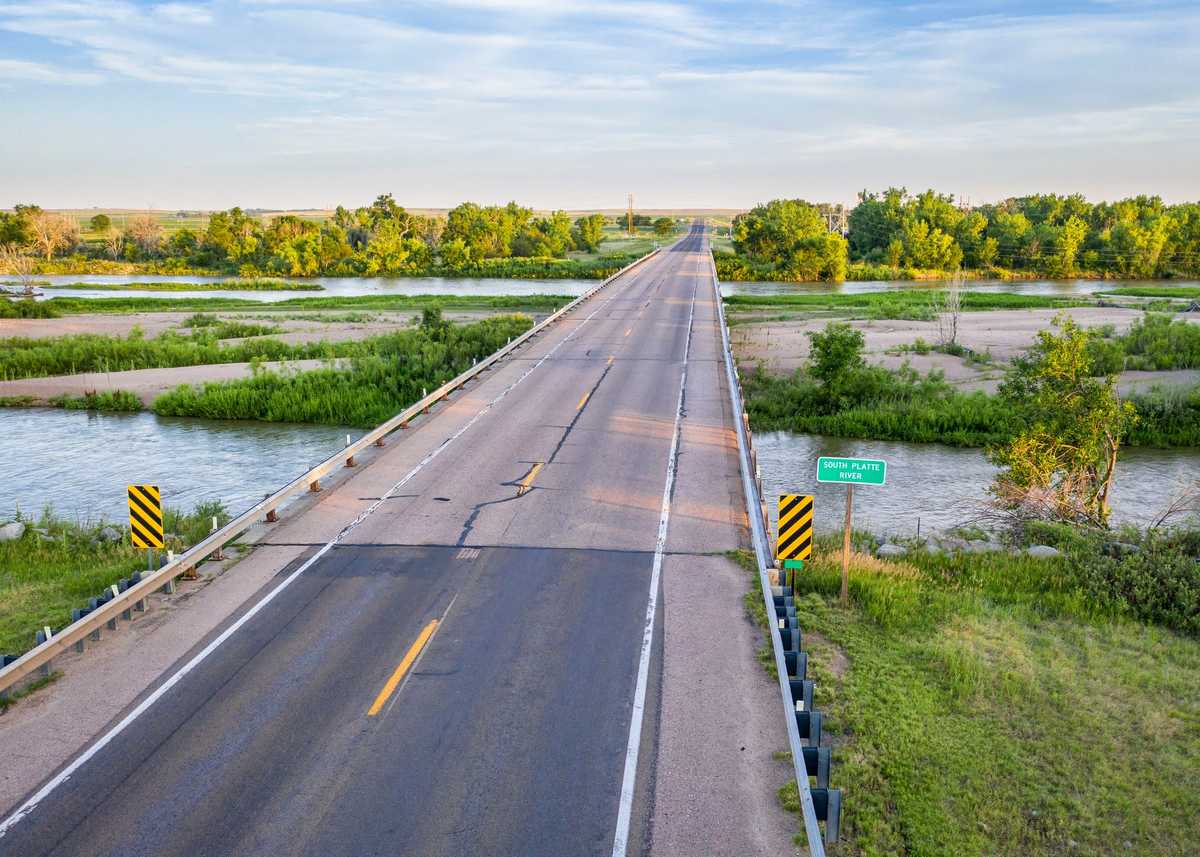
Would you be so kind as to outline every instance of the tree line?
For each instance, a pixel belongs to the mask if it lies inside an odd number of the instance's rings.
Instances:
[[[844,279],[849,265],[869,269],[954,272],[963,269],[1002,276],[1011,273],[1055,278],[1086,277],[1157,278],[1200,275],[1200,203],[1166,204],[1158,196],[1139,196],[1111,202],[1090,203],[1081,195],[1036,194],[973,207],[957,203],[953,196],[929,190],[913,196],[904,188],[890,188],[881,192],[862,191],[859,203],[849,213],[845,238],[831,231],[821,208],[802,200],[773,200],[735,218],[731,232],[735,251],[749,272],[778,279]],[[728,259],[725,266],[736,276],[739,260]]]
[[[12,212],[0,212],[0,244],[35,253],[47,262],[58,256],[164,263],[164,268],[228,270],[248,277],[264,273],[298,277],[322,275],[348,276],[407,275],[435,269],[462,270],[490,259],[562,259],[575,250],[597,253],[604,238],[605,217],[597,213],[572,219],[561,210],[542,216],[514,202],[501,206],[482,206],[468,201],[450,210],[445,217],[419,215],[399,206],[390,194],[384,194],[368,206],[351,209],[339,206],[330,219],[319,221],[284,214],[265,221],[236,207],[212,214],[203,230],[185,228],[166,234],[159,219],[149,214],[132,217],[124,229],[116,230],[106,214],[94,215],[89,224],[99,240],[83,242],[78,224],[72,218],[31,205],[17,205]],[[651,222],[642,214],[639,224],[652,226],[657,237],[668,238],[677,231],[675,221],[666,216]]]

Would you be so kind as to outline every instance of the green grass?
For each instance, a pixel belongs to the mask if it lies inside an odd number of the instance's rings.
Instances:
[[[106,284],[80,283],[49,285],[43,287],[49,289],[67,289],[101,291],[211,291],[219,290],[228,291],[324,291],[324,286],[314,283],[300,283],[268,278],[253,278],[249,279],[233,279],[220,282],[191,283],[183,282],[135,282],[120,284]]]
[[[1200,791],[1195,786],[1200,757],[1200,643],[1156,627],[1096,618],[1087,599],[1068,584],[1066,563],[994,554],[945,559],[917,554],[911,565],[861,561],[852,569],[850,608],[837,606],[840,565],[827,540],[801,577],[798,618],[806,632],[819,703],[836,750],[832,784],[844,790],[842,855],[1186,854],[1194,845],[1194,819],[1200,808]],[[841,679],[827,669],[836,646],[850,663]]]
[[[30,319],[59,317],[61,313],[47,301],[37,301],[29,299],[13,299],[0,297],[0,318]]]
[[[1200,299],[1200,287],[1192,286],[1156,286],[1152,287],[1118,287],[1104,290],[1104,294],[1122,296],[1161,298],[1181,298],[1186,299],[1191,298]]]
[[[122,390],[115,391],[93,392],[86,393],[82,396],[76,397],[65,395],[57,397],[51,400],[52,405],[70,410],[92,410],[108,412],[130,412],[142,410],[142,402],[138,396],[130,392]]]
[[[441,321],[369,340],[370,351],[353,359],[350,366],[289,373],[257,371],[248,379],[206,384],[201,388],[184,386],[157,398],[152,409],[162,415],[291,422],[306,422],[372,428],[421,398],[424,390],[432,391],[533,326],[528,316],[495,316],[472,324],[453,326]]]
[[[417,294],[413,295],[377,295],[302,297],[267,303],[251,299],[218,297],[198,298],[117,297],[105,298],[57,297],[40,303],[62,314],[78,314],[93,313],[118,314],[153,312],[209,312],[233,310],[253,310],[257,313],[265,313],[325,310],[421,310],[427,307],[438,307],[449,310],[522,311],[550,312],[573,300],[570,295],[542,294],[520,296],[450,295]]]
[[[1200,325],[1172,316],[1154,313],[1148,313],[1133,323],[1128,332],[1120,335],[1099,336],[1093,339],[1090,348],[1093,364],[1098,374],[1113,374],[1125,369],[1157,371],[1200,368]]]
[[[854,317],[932,320],[934,300],[945,295],[941,290],[898,289],[880,292],[846,294],[812,293],[770,295],[733,295],[723,298],[730,311],[765,311],[783,309],[814,311],[839,311]],[[1053,309],[1091,305],[1091,299],[1035,295],[962,291],[961,296],[963,311],[976,311],[1028,309]]]
[[[40,339],[12,338],[0,340],[0,378],[5,380],[93,372],[110,372],[141,369],[246,362],[258,360],[323,359],[369,353],[373,347],[370,340],[355,342],[288,344],[271,338],[254,338],[228,344],[221,344],[222,335],[255,336],[266,326],[223,323],[215,327],[197,329],[190,337],[168,330],[155,339],[146,339],[136,330],[125,338],[86,334]]]
[[[122,540],[113,543],[99,541],[98,536],[103,524],[81,524],[65,521],[46,511],[37,522],[27,521],[27,529],[20,540],[0,543],[0,652],[19,655],[34,645],[36,631],[46,625],[58,631],[70,622],[70,610],[87,606],[88,599],[119,580],[146,568],[146,551],[133,548],[124,528]],[[211,519],[215,514],[223,524],[229,518],[220,503],[205,503],[186,515],[168,508],[164,515],[165,531],[173,535],[168,546],[177,552],[199,541],[211,529]],[[35,532],[34,525],[45,531],[45,535]]]
[[[190,328],[194,335],[199,331],[204,338],[219,340],[264,336],[283,332],[283,328],[275,324],[259,324],[239,320],[225,319],[197,312],[180,323],[181,327]]]
[[[1010,408],[997,396],[978,391],[964,393],[945,382],[937,372],[922,377],[911,369],[889,370],[879,367],[868,367],[853,374],[843,389],[835,396],[802,370],[785,376],[750,370],[741,376],[753,430],[781,430],[838,437],[948,444],[969,447],[983,447],[1009,440],[1019,429]],[[1140,417],[1124,442],[1130,447],[1200,447],[1200,386],[1189,389],[1156,389],[1129,397]]]

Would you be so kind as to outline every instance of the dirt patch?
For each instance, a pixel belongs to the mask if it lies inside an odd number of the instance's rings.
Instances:
[[[156,397],[183,384],[202,384],[206,382],[242,379],[252,376],[251,363],[235,363],[135,370],[105,373],[90,373],[0,382],[0,397],[32,397],[36,403],[47,403],[53,398],[64,395],[78,397],[90,392],[101,392],[123,390],[137,395],[147,407]],[[261,366],[272,371],[289,370],[311,370],[327,364],[325,360],[268,361]]]
[[[900,350],[922,339],[931,345],[938,343],[937,322],[901,319],[848,321],[850,325],[864,334],[867,362],[894,370],[906,363],[921,374],[940,369],[948,382],[965,390],[996,391],[1006,363],[1032,346],[1039,331],[1050,327],[1056,315],[1063,311],[1083,327],[1113,326],[1118,333],[1126,332],[1143,315],[1142,311],[1116,307],[1082,307],[1063,310],[1009,310],[963,313],[959,320],[958,343],[976,353],[990,356],[992,362],[978,362],[934,351],[924,354]],[[738,364],[747,369],[762,365],[770,373],[789,374],[806,363],[810,354],[809,333],[824,330],[829,318],[812,318],[787,321],[768,321],[736,325],[731,331],[731,341]],[[1200,381],[1200,372],[1188,370],[1177,372],[1125,372],[1119,377],[1122,392],[1140,391],[1156,384],[1187,387]],[[1191,323],[1200,323],[1200,318],[1187,318]]]
[[[819,655],[822,661],[822,665],[832,673],[835,678],[839,680],[843,679],[850,666],[850,660],[842,649],[831,640],[818,632],[804,629],[804,636],[810,644],[815,644],[821,650]]]

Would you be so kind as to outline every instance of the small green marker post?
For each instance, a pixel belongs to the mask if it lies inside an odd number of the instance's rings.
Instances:
[[[788,559],[784,561],[784,570],[792,570],[791,581],[791,586],[793,598],[795,598],[796,590],[796,576],[799,571],[803,569],[804,564],[803,560]]]

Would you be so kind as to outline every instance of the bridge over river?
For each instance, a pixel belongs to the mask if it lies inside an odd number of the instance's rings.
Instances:
[[[772,818],[774,791],[792,773],[785,767],[763,781],[764,759],[788,746],[790,710],[752,657],[758,632],[740,614],[747,578],[723,554],[748,542],[745,470],[731,396],[719,301],[705,229],[697,224],[682,240],[637,264],[412,425],[294,514],[285,510],[253,552],[226,576],[258,581],[219,622],[166,663],[168,645],[81,654],[44,714],[67,724],[81,694],[91,737],[17,802],[4,823],[0,853],[16,855],[266,854],[561,855],[646,853],[753,854],[789,845],[786,819]],[[4,742],[31,748],[47,727],[18,714]],[[126,659],[155,679],[104,690]],[[161,626],[188,629],[188,605]]]

